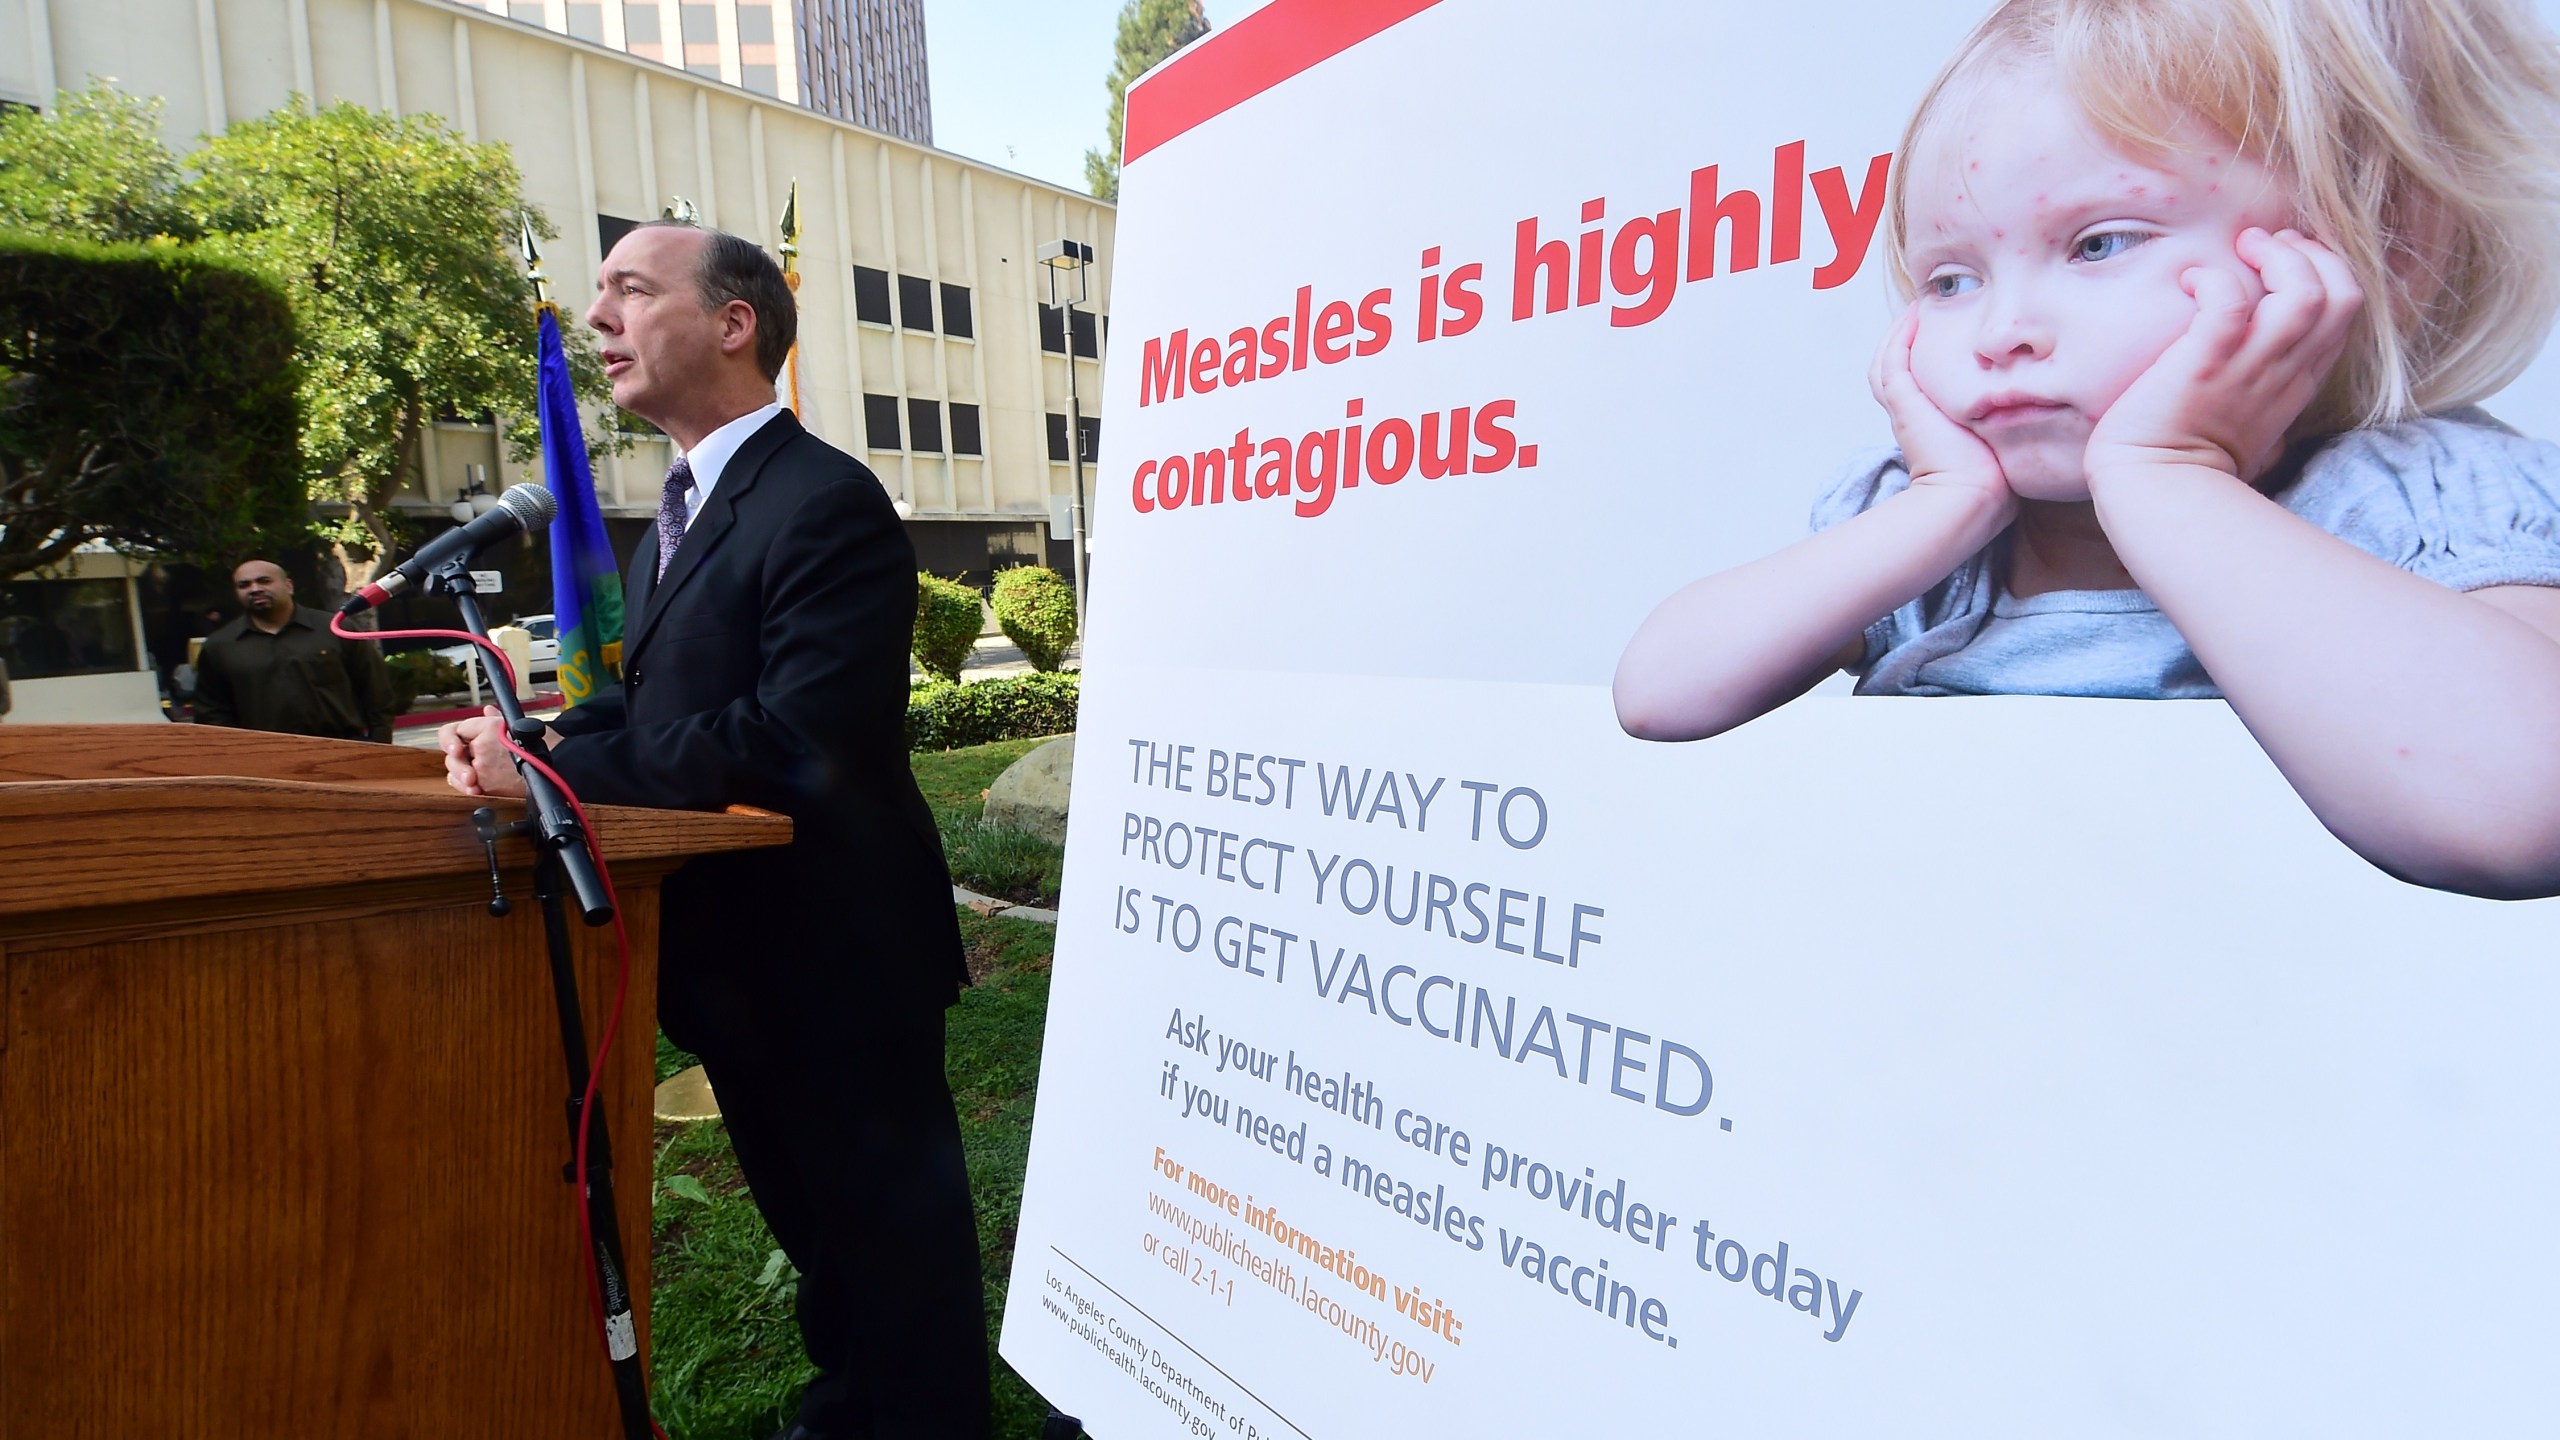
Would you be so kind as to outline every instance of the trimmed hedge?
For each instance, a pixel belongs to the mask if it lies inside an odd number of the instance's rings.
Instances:
[[[906,736],[910,750],[944,750],[1001,740],[1040,737],[1074,731],[1080,678],[1074,671],[999,677],[968,684],[928,681],[912,687],[907,713]]]
[[[290,544],[308,532],[308,507],[302,482],[295,321],[284,292],[247,268],[172,246],[102,245],[0,231],[0,457],[6,457],[9,483],[0,493],[0,578],[50,561],[93,539],[228,571],[242,557]]]
[[[956,682],[981,630],[982,614],[978,593],[968,585],[920,571],[917,577],[917,609],[911,650],[921,669],[945,681]]]
[[[464,667],[426,650],[413,650],[385,656],[392,686],[394,715],[407,714],[421,694],[451,694],[467,689],[468,681]]]
[[[1037,671],[1056,672],[1066,649],[1074,643],[1077,634],[1074,593],[1071,585],[1053,570],[1038,566],[1021,566],[1001,571],[993,585],[992,608],[1003,633],[1020,648]]]

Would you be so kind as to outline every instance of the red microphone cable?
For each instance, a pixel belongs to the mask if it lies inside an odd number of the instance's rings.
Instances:
[[[508,752],[535,769],[559,789],[572,808],[612,908],[612,922],[617,950],[617,976],[614,997],[598,1042],[581,1102],[574,1151],[575,1170],[581,1193],[577,1211],[584,1277],[598,1339],[611,1355],[601,1294],[593,1265],[594,1241],[586,1197],[590,1130],[605,1060],[611,1053],[625,1011],[630,979],[630,946],[621,908],[598,835],[577,795],[558,772],[501,732],[500,743]],[[516,684],[511,661],[499,645],[469,632],[436,629],[355,631],[344,628],[345,615],[332,615],[330,632],[345,640],[379,642],[390,639],[460,640],[485,650],[511,692]],[[650,1426],[659,1440],[667,1436],[652,1416]]]

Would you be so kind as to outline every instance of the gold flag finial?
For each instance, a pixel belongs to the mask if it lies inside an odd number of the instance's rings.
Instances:
[[[779,221],[781,236],[779,251],[782,268],[786,276],[795,275],[801,228],[797,211],[798,187],[795,177],[790,183],[785,206]]]
[[[552,303],[549,292],[549,282],[543,270],[543,258],[538,241],[538,237],[529,214],[520,217],[519,243],[536,296],[538,309],[551,307]]]
[[[689,224],[697,225],[701,223],[698,209],[694,202],[678,194],[672,198],[672,202],[662,209],[662,218],[674,220]]]

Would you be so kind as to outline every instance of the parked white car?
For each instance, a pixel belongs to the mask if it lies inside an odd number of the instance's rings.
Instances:
[[[556,676],[559,647],[554,614],[540,614],[516,618],[508,623],[528,631],[531,637],[529,649],[530,659],[528,679],[539,682]],[[480,658],[477,646],[466,643],[437,648],[434,652],[440,659],[471,669]]]

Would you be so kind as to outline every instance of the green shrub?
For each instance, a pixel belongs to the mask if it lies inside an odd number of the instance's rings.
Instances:
[[[0,231],[0,531],[0,578],[53,562],[93,539],[228,571],[242,556],[266,553],[309,532],[309,502],[302,483],[295,322],[285,294],[249,269],[181,247],[89,244]],[[0,154],[0,188],[13,179],[6,154]]]
[[[467,690],[469,682],[463,667],[440,657],[428,650],[414,650],[387,656],[386,663],[390,674],[395,714],[406,714],[421,694],[451,694]]]
[[[982,614],[978,592],[963,583],[919,572],[917,608],[912,651],[922,670],[956,683],[962,666],[971,653],[981,629]]]
[[[1053,570],[1036,566],[1020,566],[1000,572],[993,587],[992,607],[1003,633],[1020,648],[1038,672],[1058,671],[1062,655],[1077,637],[1073,588]]]
[[[965,685],[931,680],[912,689],[905,726],[910,750],[943,750],[995,741],[1068,733],[1075,728],[1079,676],[1070,672],[1006,676]]]

